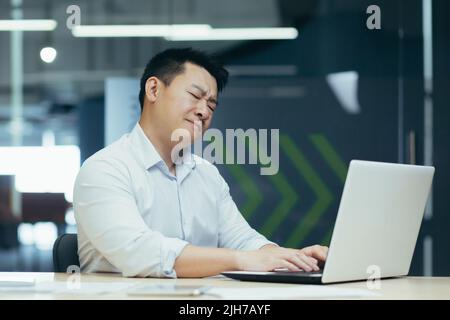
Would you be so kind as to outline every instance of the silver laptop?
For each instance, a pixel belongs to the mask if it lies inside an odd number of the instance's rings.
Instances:
[[[252,281],[322,284],[380,278],[398,277],[407,275],[409,271],[435,169],[432,167],[353,160],[350,164],[333,232],[326,263],[320,272],[297,272],[283,271],[261,272],[244,272],[238,271],[224,272],[221,274],[234,279]]]

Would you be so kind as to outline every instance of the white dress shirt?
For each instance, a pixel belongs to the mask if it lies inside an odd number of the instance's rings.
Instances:
[[[85,161],[76,179],[74,190],[74,209],[78,232],[78,251],[82,272],[119,272],[128,277],[177,277],[173,267],[176,259],[187,244],[205,247],[221,247],[239,250],[255,250],[271,242],[249,226],[239,211],[230,195],[228,186],[215,166],[192,154],[193,161],[176,165],[176,176],[172,174],[138,123],[131,132],[95,154]]]

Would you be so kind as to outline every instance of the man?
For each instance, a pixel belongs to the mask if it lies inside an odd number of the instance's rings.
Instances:
[[[150,60],[141,79],[140,96],[141,118],[132,131],[86,160],[79,173],[74,187],[74,207],[78,230],[79,258],[83,272],[119,272],[128,277],[207,277],[228,270],[266,271],[280,269],[315,271],[319,270],[318,264],[326,259],[328,248],[320,246],[307,247],[302,250],[283,248],[268,240],[250,227],[242,216],[231,197],[228,186],[215,166],[194,155],[183,153],[183,159],[188,155],[192,161],[179,161],[172,153],[178,141],[172,141],[172,135],[176,130],[183,129],[192,137],[191,141],[209,127],[217,104],[218,94],[226,84],[229,73],[206,54],[190,49],[171,49],[160,53]]]

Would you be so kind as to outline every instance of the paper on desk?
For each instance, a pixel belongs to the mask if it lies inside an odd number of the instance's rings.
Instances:
[[[40,293],[63,294],[90,294],[95,295],[120,292],[120,291],[124,291],[136,285],[135,283],[113,282],[85,282],[81,283],[65,282],[37,282],[34,286],[20,287],[0,287],[0,293],[10,292],[19,293],[21,292],[26,293]]]
[[[381,294],[363,289],[338,288],[310,285],[303,285],[295,287],[278,287],[272,286],[248,288],[212,288],[207,294],[214,295],[224,299],[249,300],[283,299],[322,299],[345,298],[376,297]]]

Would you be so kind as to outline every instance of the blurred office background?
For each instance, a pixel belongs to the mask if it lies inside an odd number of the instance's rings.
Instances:
[[[349,161],[355,159],[434,165],[436,172],[431,198],[427,205],[411,269],[413,275],[450,276],[450,205],[447,197],[450,189],[450,85],[450,2],[446,0],[98,0],[0,0],[0,271],[52,271],[51,245],[59,234],[77,232],[72,209],[72,185],[81,162],[108,143],[106,118],[113,116],[104,107],[114,96],[107,97],[107,88],[130,103],[123,106],[131,118],[138,116],[138,89],[136,82],[149,58],[161,50],[172,47],[192,47],[217,54],[224,62],[231,74],[229,85],[220,97],[221,102],[213,123],[215,128],[276,128],[280,129],[280,171],[274,176],[261,176],[257,165],[217,165],[230,185],[232,195],[245,216],[256,229],[280,244],[297,247],[318,243],[328,245]],[[229,28],[227,39],[216,37],[197,39],[194,31],[180,38],[144,35],[134,36],[116,31],[109,35],[77,34],[65,24],[78,10],[70,5],[78,6],[82,25],[209,25],[214,28]],[[375,4],[380,8],[381,29],[369,29],[367,7]],[[25,25],[21,19],[39,19],[42,23],[21,31]],[[262,34],[247,34],[248,29],[234,28],[292,28],[264,30]],[[288,30],[286,34],[275,34],[281,30]],[[16,25],[5,20],[17,19]]]

